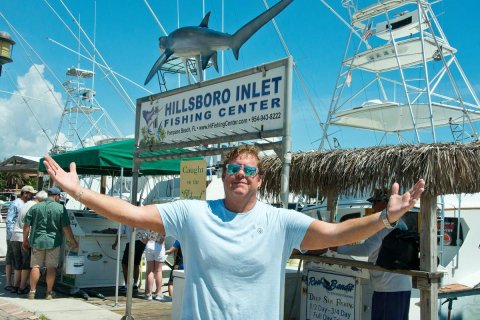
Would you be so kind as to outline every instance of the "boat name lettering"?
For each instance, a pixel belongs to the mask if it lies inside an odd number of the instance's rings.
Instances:
[[[309,278],[308,283],[309,286],[322,286],[328,291],[338,290],[346,292],[351,292],[354,288],[355,285],[352,283],[345,284],[341,284],[335,279],[334,279],[330,281],[324,278],[318,279],[313,276]]]

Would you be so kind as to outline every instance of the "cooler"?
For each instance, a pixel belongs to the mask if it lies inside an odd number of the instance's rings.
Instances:
[[[68,246],[64,244],[62,252],[63,264],[61,279],[62,283],[69,286],[79,288],[85,288],[115,286],[116,280],[117,256],[117,250],[113,250],[112,246],[117,236],[118,223],[107,219],[91,211],[81,210],[68,210],[72,231],[79,245],[78,254],[79,258],[74,255],[67,257],[70,252]],[[123,254],[126,238],[122,235],[120,251],[120,259]],[[120,267],[120,284],[123,284],[123,278]],[[80,265],[83,260],[83,269]]]

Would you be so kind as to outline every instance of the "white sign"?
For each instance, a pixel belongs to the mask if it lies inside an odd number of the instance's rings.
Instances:
[[[354,277],[347,276],[325,272],[321,272],[313,270],[307,270],[307,277],[306,312],[306,319],[311,320],[317,319],[328,320],[351,320],[355,319],[356,309],[355,311],[356,282]]]
[[[141,99],[137,106],[137,131],[137,136],[140,140],[140,145],[152,145],[156,144],[206,140],[208,139],[271,130],[283,129],[287,85],[286,62],[279,66],[260,68],[254,72],[242,72],[173,91]]]

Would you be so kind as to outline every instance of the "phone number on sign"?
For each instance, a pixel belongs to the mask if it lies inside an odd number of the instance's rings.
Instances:
[[[268,120],[281,119],[282,113],[280,112],[275,112],[277,113],[273,113],[262,115],[256,115],[251,117],[251,122],[266,121]]]

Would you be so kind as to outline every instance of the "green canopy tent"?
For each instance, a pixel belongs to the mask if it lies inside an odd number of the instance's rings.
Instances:
[[[124,172],[124,176],[131,176],[132,172],[134,145],[134,139],[120,141],[94,146],[80,149],[51,156],[64,170],[68,170],[71,162],[76,162],[77,174],[119,176],[123,167]],[[180,162],[183,160],[192,160],[192,158],[186,158],[184,159],[179,158],[175,159],[169,159],[152,162],[146,162],[141,164],[140,171],[140,175],[162,175],[179,174],[180,170]],[[182,153],[186,150],[180,149],[171,149],[164,151],[156,151],[151,153],[159,156],[164,155],[169,155],[173,156],[177,153]],[[46,172],[42,157],[39,162],[39,172]]]
[[[52,155],[53,159],[65,170],[69,170],[69,166],[71,162],[75,162],[78,175],[85,175],[120,176],[123,168],[123,176],[132,176],[133,156],[135,148],[134,139],[129,139],[90,147],[54,155]],[[180,173],[180,164],[182,160],[196,160],[201,158],[175,158],[177,154],[185,154],[185,149],[172,149],[163,151],[150,151],[145,153],[149,155],[160,156],[166,156],[167,159],[141,164],[140,171],[140,175],[176,175]],[[39,172],[46,172],[42,157],[39,162]],[[120,256],[120,251],[117,251],[117,270],[119,270]],[[116,283],[116,291],[117,293],[118,283]],[[128,266],[132,270],[133,266]],[[118,245],[120,248],[120,239]]]

